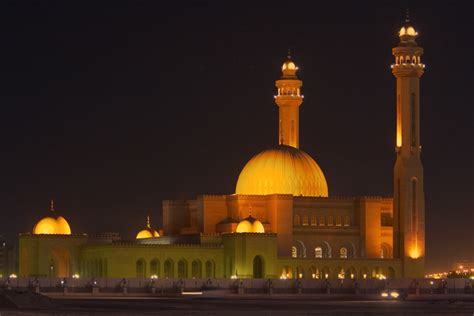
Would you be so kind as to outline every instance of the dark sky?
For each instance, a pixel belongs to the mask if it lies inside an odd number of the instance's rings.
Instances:
[[[31,231],[36,220],[48,214],[49,201],[53,196],[59,211],[67,217],[74,232],[118,231],[127,239],[144,225],[147,210],[151,210],[153,224],[161,224],[161,201],[165,199],[192,198],[199,194],[233,194],[239,171],[254,154],[278,142],[277,106],[273,102],[274,84],[289,46],[300,69],[305,100],[301,108],[301,148],[314,157],[325,173],[331,195],[392,195],[392,176],[394,160],[395,100],[395,80],[390,71],[391,48],[398,43],[397,32],[403,23],[406,6],[410,5],[412,19],[419,33],[418,43],[425,48],[426,72],[421,81],[421,128],[425,173],[427,256],[429,269],[447,268],[454,259],[474,259],[473,206],[473,105],[473,6],[471,1],[446,1],[441,5],[433,1],[320,1],[268,3],[219,1],[215,3],[200,1],[171,5],[161,1],[80,1],[37,2],[4,1],[0,6],[1,113],[0,120],[0,233],[13,242],[19,232]]]

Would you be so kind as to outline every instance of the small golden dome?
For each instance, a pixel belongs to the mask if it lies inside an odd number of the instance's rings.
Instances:
[[[263,225],[259,220],[255,220],[253,224],[252,225],[252,231],[255,233],[265,233],[265,230]]]
[[[399,34],[400,37],[407,36],[414,37],[418,35],[418,34],[414,28],[414,27],[407,25],[408,26],[404,26],[400,29]]]
[[[264,233],[265,231],[263,224],[258,220],[249,215],[250,216],[244,219],[238,224],[236,229],[236,233]]]
[[[285,62],[284,63],[282,66],[282,71],[284,71],[288,69],[289,70],[296,70],[297,68],[293,61],[289,60]]]
[[[34,226],[33,230],[33,234],[52,234],[71,235],[71,230],[69,225],[67,221],[64,217],[60,216],[56,217],[56,218],[47,216],[43,218]],[[55,201],[51,200],[51,212],[54,212],[54,202]]]
[[[147,221],[146,228],[138,232],[137,236],[136,234],[136,239],[143,239],[147,238],[160,237],[159,233],[151,227],[150,222],[150,218],[151,217],[147,216]]]
[[[255,195],[282,194],[291,194],[295,196],[317,196],[328,197],[328,191],[327,183],[324,174],[318,165],[308,154],[303,151],[293,147],[284,145],[280,145],[275,148],[263,151],[252,158],[244,167],[239,176],[236,187],[236,194]]]
[[[247,233],[252,232],[252,224],[247,220],[243,220],[237,225],[236,232],[239,233]]]
[[[141,239],[148,238],[159,237],[159,233],[155,230],[151,229],[147,228],[149,229],[144,229],[139,232],[136,236],[136,239]]]
[[[284,77],[295,77],[297,72],[298,68],[294,62],[292,61],[290,56],[288,56],[288,58],[283,64],[281,68],[283,76]]]

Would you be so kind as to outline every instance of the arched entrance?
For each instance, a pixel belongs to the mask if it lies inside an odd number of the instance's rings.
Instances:
[[[262,256],[256,256],[253,261],[253,278],[263,278],[264,276],[264,272],[263,261],[261,257]]]
[[[71,275],[70,270],[70,255],[67,249],[59,248],[55,248],[51,250],[52,261],[50,267],[50,276],[63,277],[67,277]]]

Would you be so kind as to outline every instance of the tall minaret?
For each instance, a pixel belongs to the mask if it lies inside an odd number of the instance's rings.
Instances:
[[[407,277],[422,277],[424,273],[425,241],[425,216],[423,178],[423,168],[420,156],[421,151],[420,138],[420,78],[424,72],[425,65],[420,62],[423,54],[423,49],[417,45],[415,40],[417,33],[407,17],[406,24],[399,31],[400,43],[391,50],[395,58],[395,62],[391,67],[397,83],[396,136],[396,149],[397,157],[394,169],[394,256],[403,259],[404,266],[403,275]]]
[[[279,108],[279,133],[278,140],[279,144],[288,145],[299,149],[299,107],[302,103],[304,98],[301,94],[302,81],[297,78],[296,73],[298,68],[292,60],[290,54],[288,54],[288,59],[282,64],[282,74],[281,79],[275,82],[277,89],[277,94],[275,97],[275,101]]]

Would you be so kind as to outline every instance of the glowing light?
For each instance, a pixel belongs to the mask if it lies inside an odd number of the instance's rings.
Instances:
[[[237,279],[238,278],[237,275],[233,275],[229,278],[233,279]]]
[[[73,274],[72,277],[74,279],[79,279],[80,277],[80,275],[76,273],[77,274]]]
[[[418,247],[414,247],[410,252],[410,258],[414,259],[418,259],[420,256],[420,254],[417,248]]]
[[[316,278],[316,274],[314,272],[312,275],[313,280],[314,279]]]
[[[382,292],[381,295],[383,297],[387,297],[390,295],[386,292]]]
[[[430,285],[433,285],[435,283],[432,281],[430,281]]]
[[[399,297],[399,293],[395,291],[391,291],[393,292],[390,292],[390,296],[394,298],[398,298]]]
[[[199,292],[195,291],[197,292],[182,292],[182,295],[202,295],[203,293],[204,292]]]
[[[329,274],[326,273],[325,276],[326,280],[329,276]]]
[[[158,279],[158,276],[155,274],[154,274],[149,277],[152,279]]]
[[[13,273],[11,274],[10,274],[9,278],[14,279],[18,278],[17,277],[17,275]]]
[[[299,278],[302,278],[303,276],[303,274],[301,273],[299,273]]]
[[[367,274],[363,274],[363,278],[366,279],[367,278]]]
[[[355,275],[354,277],[354,274],[352,274],[350,275],[351,279],[354,279]]]
[[[288,278],[287,275],[283,274],[280,276],[280,279],[285,280]]]

